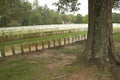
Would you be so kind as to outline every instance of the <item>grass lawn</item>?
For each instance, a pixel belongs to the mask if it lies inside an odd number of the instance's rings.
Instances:
[[[3,62],[1,59],[0,66],[0,80],[113,80],[109,72],[104,70],[100,70],[95,66],[97,65],[92,64],[86,60],[81,57],[83,56],[81,56],[85,46],[85,42],[78,42],[76,43],[67,45],[63,47],[51,49],[46,49],[43,51],[34,52],[29,54],[19,55],[14,55],[16,56],[7,57]],[[120,42],[120,34],[115,34],[114,37],[115,41]],[[61,38],[61,34],[60,36],[59,34],[57,38]],[[70,36],[67,34],[62,37]],[[78,34],[79,33],[74,33],[73,36]],[[51,39],[47,37],[46,37],[45,39]],[[54,35],[53,38],[55,38]],[[36,41],[38,39],[37,37]],[[79,60],[78,58],[79,56]]]
[[[96,66],[90,63],[86,60],[84,60],[81,56],[82,53],[84,49],[85,43],[86,42],[78,42],[76,43],[67,45],[63,47],[52,49],[47,49],[43,51],[36,52],[28,54],[12,56],[13,57],[8,57],[3,61],[0,62],[0,80],[80,80],[112,80],[112,77],[111,77],[109,72],[106,72],[99,70],[98,69]],[[78,56],[80,57],[78,60]]]
[[[120,42],[120,33],[116,33],[116,35],[115,33],[113,37],[115,42]]]
[[[82,57],[78,59],[78,56],[81,56],[82,53],[84,48],[84,42],[78,42],[73,44],[72,44],[64,46],[64,47],[52,49],[47,49],[43,51],[39,52],[35,52],[28,55],[28,54],[12,56],[13,57],[7,57],[9,58],[4,61],[1,61],[0,66],[0,80],[80,80],[111,80],[110,75],[109,73],[104,71],[98,70],[96,66],[91,64],[86,60],[85,61]]]

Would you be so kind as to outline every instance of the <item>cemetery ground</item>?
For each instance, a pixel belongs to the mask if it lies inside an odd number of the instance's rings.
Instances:
[[[70,44],[60,47],[48,49],[46,49],[42,51],[27,53],[23,55],[17,55],[8,57],[4,60],[1,60],[0,65],[0,80],[113,80],[111,74],[106,70],[102,70],[98,68],[97,67],[96,65],[91,62],[88,61],[83,58],[82,53],[84,49],[85,45],[85,41],[81,41],[83,42],[78,42]],[[115,34],[114,36],[115,42],[116,52],[119,52],[120,50],[120,34]]]
[[[79,32],[70,33],[62,34],[51,35],[47,36],[49,35],[37,37],[31,38],[22,39],[18,40],[6,41],[0,42],[0,49],[4,47],[5,46],[17,44],[27,43],[40,41],[44,41],[56,39],[59,39],[67,37],[72,36],[85,35],[86,33],[86,31],[83,31]]]

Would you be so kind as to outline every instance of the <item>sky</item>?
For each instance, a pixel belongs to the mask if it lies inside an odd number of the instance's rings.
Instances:
[[[77,12],[73,14],[78,14],[79,13],[83,15],[81,16],[86,16],[84,15],[88,14],[88,0],[79,0],[80,4],[81,2],[80,8],[81,9]],[[45,6],[43,5],[47,4],[48,8],[56,10],[56,8],[53,4],[52,6],[52,3],[59,1],[57,0],[38,0],[39,2],[40,7],[41,6]],[[120,13],[120,11],[112,10],[114,12]],[[27,0],[32,3],[34,0]],[[69,14],[71,14],[70,12]]]

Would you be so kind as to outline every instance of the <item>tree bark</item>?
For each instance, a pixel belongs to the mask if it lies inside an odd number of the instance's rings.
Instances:
[[[114,52],[113,37],[112,20],[112,0],[88,0],[89,8],[89,14],[88,31],[88,36],[85,49],[84,51],[84,55],[88,58],[86,59],[99,60],[99,62],[106,65],[107,63],[111,65],[114,64],[115,64],[116,60],[113,54]]]

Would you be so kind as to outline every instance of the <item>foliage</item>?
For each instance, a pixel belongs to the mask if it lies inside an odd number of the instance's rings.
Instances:
[[[71,14],[67,15],[67,16],[70,23],[74,23],[76,19],[76,17],[72,14]]]
[[[15,20],[11,20],[9,24],[7,25],[10,26],[20,26],[20,24]]]
[[[37,3],[39,3],[38,0],[34,0],[33,5],[33,9],[38,9],[39,8],[39,4]]]
[[[85,15],[83,18],[83,23],[88,23],[88,15]]]
[[[26,0],[2,0],[0,3],[0,11],[1,9],[0,16],[0,27],[15,26],[17,25],[13,24],[15,25],[12,24],[18,22],[16,23],[20,23],[18,24],[22,26],[33,25],[52,24],[58,24],[62,23],[62,15],[58,13],[53,10],[51,10],[46,6],[48,5],[43,6],[43,7],[38,5],[38,0],[34,0],[34,3],[32,4]]]
[[[17,23],[22,26],[34,25],[38,25],[55,24],[61,24],[62,22],[65,23],[87,23],[88,21],[88,16],[83,16],[83,18],[81,14],[76,15],[76,16],[72,14],[67,14],[69,15],[59,13],[54,11],[54,10],[49,9],[47,6],[48,5],[43,6],[39,6],[39,2],[38,0],[34,0],[33,4],[32,4],[26,0],[1,0],[0,3],[0,27],[15,26],[17,25],[14,24],[13,26],[13,22],[14,23],[18,24]],[[80,2],[79,4],[78,0],[59,0],[59,2],[53,3],[58,7],[58,11],[59,11],[63,13],[65,11],[78,11],[79,9]],[[119,20],[119,15],[117,14],[113,14],[113,22],[119,22],[120,18]],[[114,7],[118,8],[119,6],[120,1],[118,0],[113,0]]]
[[[74,10],[74,12],[79,10],[80,9],[79,6],[80,5],[79,0],[59,0],[59,1],[54,3],[53,5],[55,5],[57,7],[58,11],[62,13],[69,12],[73,12]],[[120,9],[120,0],[112,0],[112,4],[114,9]]]
[[[120,0],[112,0],[113,4],[113,8],[116,9],[120,9]]]
[[[54,6],[55,4],[57,8],[58,6],[58,11],[62,13],[66,12],[64,11],[68,12],[70,11],[70,12],[74,11],[78,11],[80,8],[79,9],[80,2],[79,4],[78,0],[60,0],[57,2],[53,3]]]
[[[113,13],[112,16],[112,22],[115,23],[120,23],[120,14],[118,13]]]
[[[43,6],[39,6],[38,4],[38,0],[34,0],[33,4],[32,4],[25,0],[13,0],[13,2],[8,1],[10,0],[4,0],[6,1],[1,1],[2,5],[0,5],[1,6],[3,7],[0,7],[1,10],[0,15],[0,27],[15,26],[16,26],[16,25],[12,23],[16,23],[17,25],[17,23],[22,26],[33,25],[39,25],[54,24],[61,24],[62,22],[65,23],[82,23],[82,15],[80,14],[76,16],[72,14],[67,14],[69,15],[63,14],[59,14],[61,13],[56,12],[53,10],[49,9],[47,5]],[[12,4],[16,4],[17,5],[12,5]],[[70,1],[73,2],[75,1]]]
[[[76,18],[75,23],[83,23],[83,18],[81,14],[77,14]]]

